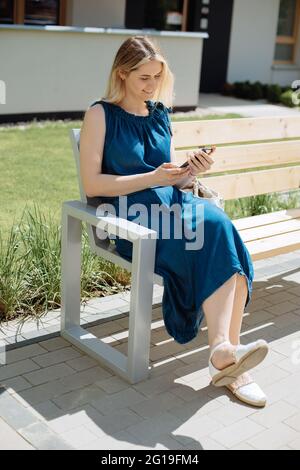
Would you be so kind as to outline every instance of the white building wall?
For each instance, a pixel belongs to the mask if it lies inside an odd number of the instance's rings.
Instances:
[[[100,27],[123,28],[125,27],[125,18],[126,0],[68,0],[67,7],[67,25],[71,26],[92,27]]]
[[[20,25],[0,25],[0,53],[1,61],[0,80],[6,84],[6,103],[0,105],[0,115],[46,112],[84,111],[92,102],[104,95],[114,57],[121,44],[129,37],[135,34],[142,34],[142,30],[100,30],[86,31],[86,28],[72,27],[32,27]],[[203,43],[206,33],[154,32],[149,37],[157,43],[166,57],[175,76],[175,99],[174,106],[197,106]]]
[[[234,0],[232,24],[229,53],[228,70],[227,79],[229,82],[250,80],[254,81],[258,80],[265,83],[271,83],[272,79],[272,65],[274,56],[280,0]]]

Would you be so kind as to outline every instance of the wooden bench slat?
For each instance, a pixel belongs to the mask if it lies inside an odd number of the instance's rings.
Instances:
[[[300,231],[300,218],[294,219],[288,221],[276,223],[259,227],[243,230],[240,234],[244,242],[247,242],[267,238],[278,235],[286,233],[286,234],[290,233],[294,231]]]
[[[249,118],[227,119],[209,120],[183,121],[176,121],[172,122],[172,128],[174,136],[174,142],[175,148],[182,147],[201,146],[211,144],[231,143],[290,138],[300,138],[300,116],[291,115],[282,117],[261,117]]]
[[[237,229],[241,232],[248,229],[256,227],[260,227],[262,226],[285,221],[300,217],[300,208],[296,208],[294,209],[290,209],[278,211],[272,213],[268,213],[259,215],[236,219],[232,221]]]
[[[254,171],[243,173],[229,175],[213,176],[202,179],[203,183],[219,192],[225,200],[229,200],[244,197],[283,191],[300,189],[300,165],[284,168],[280,168],[268,170]]]
[[[291,163],[300,163],[300,140],[293,141],[289,141],[272,143],[263,143],[247,145],[237,145],[217,148],[213,156],[214,162],[210,170],[205,173],[207,175],[213,173],[223,172],[253,168],[257,168],[265,166],[270,166],[281,165]],[[187,157],[187,150],[176,150],[176,161],[179,165],[186,161]]]
[[[253,260],[254,261],[286,253],[300,249],[300,231],[296,231],[288,234],[283,234],[261,240],[246,242],[246,245]]]

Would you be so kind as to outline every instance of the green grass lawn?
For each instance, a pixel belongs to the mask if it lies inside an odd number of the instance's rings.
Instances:
[[[33,202],[37,202],[42,209],[50,210],[58,221],[63,200],[79,198],[75,164],[73,157],[68,133],[70,128],[82,126],[80,121],[70,121],[66,123],[50,123],[44,127],[39,127],[37,123],[23,128],[16,127],[0,129],[0,176],[1,196],[0,219],[1,229],[5,232],[12,224],[14,217],[17,222],[26,204],[30,206]]]

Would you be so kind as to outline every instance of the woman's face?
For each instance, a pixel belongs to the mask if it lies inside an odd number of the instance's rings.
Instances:
[[[142,65],[138,69],[133,71],[128,75],[126,77],[124,81],[126,89],[126,94],[131,96],[138,100],[144,101],[152,98],[160,83],[162,75],[163,65],[162,63],[156,60],[154,60]]]

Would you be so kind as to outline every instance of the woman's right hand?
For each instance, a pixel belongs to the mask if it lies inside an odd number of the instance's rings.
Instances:
[[[191,174],[191,171],[189,165],[185,167],[181,168],[174,163],[170,162],[165,162],[153,171],[153,180],[155,185],[166,186],[174,185],[178,183],[183,177]]]

